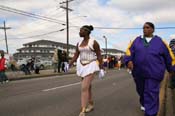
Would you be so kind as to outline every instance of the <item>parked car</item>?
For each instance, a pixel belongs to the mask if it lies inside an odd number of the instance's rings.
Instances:
[[[22,66],[22,65],[26,65],[27,63],[27,59],[20,59],[17,61],[17,65]]]
[[[52,61],[44,60],[37,60],[37,62],[35,62],[35,65],[39,67],[41,70],[45,69],[50,66],[52,66]]]
[[[45,69],[50,66],[52,66],[52,61],[46,60],[42,60],[37,58],[37,59],[34,60],[34,67],[40,67],[38,68],[42,70]],[[18,60],[17,64],[21,67],[22,65],[26,65],[27,63],[32,61],[31,57],[30,59],[22,59]]]

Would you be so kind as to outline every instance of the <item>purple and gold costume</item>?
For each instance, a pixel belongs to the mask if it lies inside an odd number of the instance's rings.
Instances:
[[[125,56],[124,60],[126,64],[127,65],[129,61],[132,61],[134,66],[132,73],[133,76],[136,84],[136,89],[140,97],[140,101],[141,105],[145,107],[145,116],[156,116],[159,108],[159,94],[160,84],[164,76],[164,75],[166,68],[168,72],[174,71],[175,69],[175,59],[173,54],[168,46],[160,37],[156,36],[153,37],[149,43],[148,43],[144,37],[140,36],[139,36],[131,43],[130,44],[126,52],[126,56]]]

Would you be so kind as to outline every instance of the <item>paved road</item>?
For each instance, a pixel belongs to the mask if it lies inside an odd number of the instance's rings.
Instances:
[[[72,73],[71,75],[59,76],[35,79],[14,81],[0,86],[0,116],[78,116],[80,108],[80,81],[82,80]],[[95,110],[92,112],[87,114],[87,116],[143,116],[143,112],[139,109],[140,107],[138,101],[138,97],[135,91],[135,86],[133,81],[129,74],[124,70],[112,70],[108,72],[106,78],[103,80],[99,80],[97,77],[93,82],[93,89],[95,104]]]

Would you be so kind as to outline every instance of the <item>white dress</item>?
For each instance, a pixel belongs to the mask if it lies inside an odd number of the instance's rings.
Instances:
[[[89,39],[88,45],[84,47],[80,47],[82,40],[80,43],[79,41],[78,48],[80,52],[80,55],[78,59],[77,60],[77,75],[84,78],[85,77],[90,74],[92,74],[100,70],[98,61],[97,60],[96,54],[93,51],[93,47],[94,41],[93,39]],[[85,62],[83,61],[87,62],[88,61],[90,62],[88,63],[85,65],[84,66],[81,62]],[[82,61],[80,62],[80,59]]]

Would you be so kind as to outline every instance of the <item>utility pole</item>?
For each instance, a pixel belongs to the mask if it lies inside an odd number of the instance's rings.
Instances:
[[[6,22],[4,20],[4,27],[0,27],[0,29],[3,29],[5,34],[5,39],[6,45],[6,49],[7,55],[9,53],[8,48],[7,36],[6,31],[7,29],[11,29],[11,27],[6,27]]]
[[[106,59],[107,57],[107,40],[106,36],[103,36],[104,39],[105,37],[105,43],[106,51],[105,49],[106,53]]]
[[[62,6],[59,7],[62,8],[66,10],[66,21],[67,35],[67,55],[69,58],[69,11],[73,11],[73,10],[69,8],[69,2],[70,2],[74,0],[67,0],[64,2],[59,3],[62,4],[66,3],[66,7]]]

